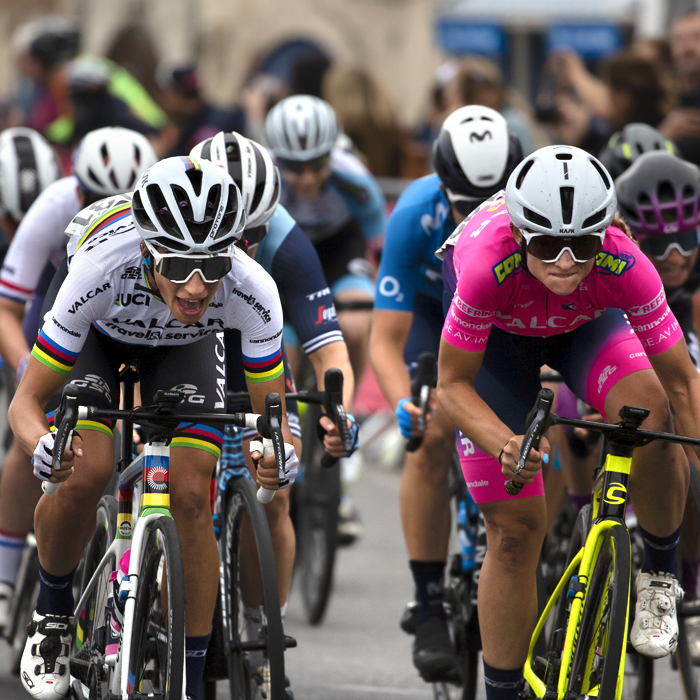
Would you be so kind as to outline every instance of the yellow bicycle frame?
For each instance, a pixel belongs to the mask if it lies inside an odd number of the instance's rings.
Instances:
[[[532,668],[532,659],[536,644],[550,614],[574,574],[578,571],[578,581],[586,585],[585,591],[576,593],[572,600],[557,683],[557,700],[563,700],[568,689],[570,670],[591,575],[599,555],[606,533],[614,526],[624,522],[624,513],[627,500],[627,487],[631,466],[631,458],[607,454],[603,471],[599,476],[593,489],[592,518],[593,524],[582,547],[569,564],[539,619],[531,639],[523,674],[537,698],[543,698],[546,691],[545,684]],[[624,674],[629,606],[629,596],[624,640],[615,698],[621,697]],[[588,694],[594,698],[597,694],[597,688],[592,688]]]

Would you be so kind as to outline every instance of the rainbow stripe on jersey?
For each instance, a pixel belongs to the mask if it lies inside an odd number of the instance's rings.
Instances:
[[[48,337],[41,329],[31,353],[33,357],[49,368],[63,375],[68,375],[76,361],[79,353],[72,352],[63,347]]]
[[[253,358],[243,355],[243,361],[245,377],[248,381],[258,383],[272,380],[282,375],[284,371],[282,359],[282,353],[281,348],[273,353],[264,357]]]
[[[104,214],[96,219],[86,230],[80,239],[76,248],[76,252],[91,238],[106,228],[123,219],[131,213],[131,203],[128,202],[124,204],[109,210]]]
[[[178,431],[170,443],[171,447],[187,447],[204,450],[214,455],[218,458],[220,456],[223,439],[223,433],[208,425],[198,424],[181,423],[178,427]]]

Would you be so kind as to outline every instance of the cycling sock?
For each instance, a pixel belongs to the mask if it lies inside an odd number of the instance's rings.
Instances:
[[[700,572],[700,559],[686,559],[682,559],[681,584],[685,593],[686,600],[694,600],[698,598],[698,576]]]
[[[505,670],[493,668],[483,660],[484,676],[487,700],[518,700],[519,692],[522,676],[522,667],[512,670]]]
[[[185,695],[195,700],[199,700],[205,667],[207,650],[211,633],[203,636],[185,636],[185,658],[186,686]]]
[[[663,572],[675,575],[677,570],[676,551],[679,542],[680,534],[680,526],[675,532],[668,536],[660,537],[653,535],[639,525],[642,534],[644,546],[644,558],[641,569],[643,573],[653,572],[658,573]]]
[[[443,604],[444,598],[444,572],[446,564],[444,561],[417,561],[411,560],[409,564],[413,575],[418,606],[416,613],[416,621],[419,626],[431,617],[438,617],[446,619],[446,615]]]
[[[39,563],[40,588],[36,608],[36,612],[41,615],[56,615],[69,616],[73,614],[74,600],[72,586],[77,567],[66,576],[55,576],[45,571]]]
[[[6,532],[0,530],[0,581],[15,585],[23,552],[26,545],[26,533],[22,535]]]
[[[574,511],[574,513],[577,517],[583,507],[591,503],[591,494],[589,493],[584,495],[574,494],[569,491],[568,495]]]

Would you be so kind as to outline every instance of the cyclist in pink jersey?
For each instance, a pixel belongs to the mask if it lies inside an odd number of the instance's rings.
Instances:
[[[535,570],[545,531],[546,516],[540,469],[550,450],[545,438],[532,454],[519,478],[514,475],[527,414],[539,389],[539,368],[545,363],[560,372],[570,389],[614,422],[623,404],[652,409],[644,428],[672,431],[671,399],[681,433],[700,436],[700,376],[692,366],[679,324],[668,307],[659,274],[627,234],[625,224],[615,217],[616,197],[610,176],[597,159],[574,147],[554,146],[541,149],[523,161],[510,177],[505,191],[486,203],[457,229],[446,245],[447,282],[456,276],[456,290],[443,328],[438,375],[438,398],[443,408],[467,438],[461,464],[470,492],[483,511],[487,528],[488,550],[480,578],[479,601],[487,700],[515,700],[536,615]],[[674,651],[677,640],[676,603],[683,595],[675,576],[675,554],[688,484],[688,463],[681,448],[654,443],[636,451],[631,480],[631,497],[644,535],[645,557],[637,582],[638,602],[630,639],[639,653],[656,658]],[[506,495],[505,483],[510,477],[527,484],[516,498]],[[664,490],[658,490],[659,469],[663,469]]]

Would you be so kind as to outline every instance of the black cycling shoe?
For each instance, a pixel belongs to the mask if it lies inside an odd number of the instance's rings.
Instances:
[[[425,682],[460,682],[460,675],[458,670],[454,651],[445,620],[439,617],[430,617],[424,622],[418,625],[415,632],[416,636],[413,646],[413,662]]]

